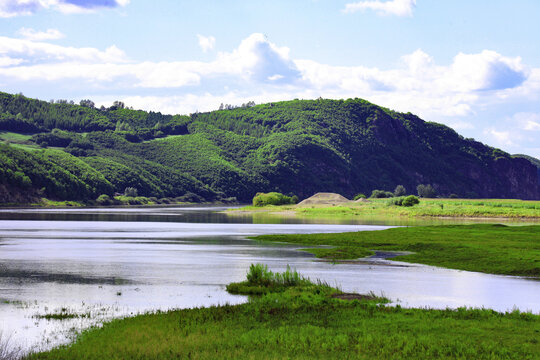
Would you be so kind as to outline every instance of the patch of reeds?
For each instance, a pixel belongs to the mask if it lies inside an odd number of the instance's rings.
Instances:
[[[292,269],[288,264],[285,271],[281,273],[269,270],[267,265],[258,263],[259,264],[251,264],[246,276],[247,280],[243,282],[236,283],[232,283],[227,286],[227,291],[233,294],[260,295],[270,292],[280,292],[284,291],[288,288],[295,287],[304,287],[311,286],[326,287],[330,288],[330,286],[320,281],[314,283],[299,274],[296,269]]]
[[[0,360],[17,360],[21,358],[23,354],[21,348],[13,344],[11,340],[11,336],[7,336],[0,330]]]

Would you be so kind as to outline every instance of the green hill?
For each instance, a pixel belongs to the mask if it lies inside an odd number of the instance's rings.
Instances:
[[[349,197],[360,192],[369,193],[374,189],[393,190],[399,183],[413,193],[418,184],[431,184],[441,196],[515,198],[540,199],[537,169],[529,160],[516,157],[473,140],[464,138],[446,126],[424,121],[412,114],[397,113],[360,99],[338,100],[297,100],[180,116],[126,109],[121,102],[109,108],[96,109],[88,100],[80,105],[46,102],[15,95],[0,93],[0,131],[10,136],[0,136],[7,145],[0,146],[0,202],[21,202],[41,194],[56,199],[94,199],[101,194],[123,192],[126,187],[136,187],[140,196],[177,197],[190,193],[209,201],[233,196],[242,201],[249,201],[256,192],[276,191],[297,194],[301,199],[317,192],[337,192]],[[24,133],[31,136],[21,136],[7,132]]]

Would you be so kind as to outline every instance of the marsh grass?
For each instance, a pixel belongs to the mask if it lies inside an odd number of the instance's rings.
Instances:
[[[293,271],[288,264],[284,273],[275,273],[269,270],[267,265],[258,263],[259,264],[251,264],[246,276],[247,280],[243,282],[227,284],[227,291],[233,294],[259,295],[271,292],[281,292],[290,287],[309,286],[314,285],[310,280],[303,277],[294,269]],[[320,287],[324,285],[319,282]]]
[[[426,264],[456,269],[498,274],[526,276],[540,278],[540,225],[526,226],[510,226],[486,224],[454,225],[392,228],[379,231],[363,231],[351,233],[329,234],[281,235],[265,235],[254,238],[258,240],[285,243],[291,243],[315,246],[330,245],[332,248],[304,248],[318,257],[334,261],[349,259],[356,259],[374,254],[372,250],[403,251],[413,252],[412,254],[395,257],[391,260]]]
[[[65,320],[79,318],[89,318],[90,314],[89,313],[85,313],[79,314],[71,312],[66,308],[62,308],[58,311],[53,313],[44,314],[42,315],[38,314],[33,316],[33,317],[38,319],[55,320]]]

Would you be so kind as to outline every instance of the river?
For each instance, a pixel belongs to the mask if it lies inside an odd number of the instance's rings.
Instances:
[[[27,350],[46,349],[71,341],[78,331],[114,318],[157,310],[243,303],[247,297],[227,294],[224,286],[230,282],[243,280],[250,263],[265,263],[273,271],[283,271],[288,264],[309,278],[323,280],[348,292],[373,293],[388,297],[395,303],[409,307],[454,308],[462,306],[491,308],[500,311],[516,309],[540,313],[540,282],[517,277],[492,275],[387,261],[358,264],[332,264],[316,260],[297,246],[261,243],[245,237],[262,234],[318,233],[324,232],[367,231],[384,229],[393,224],[376,221],[359,221],[347,220],[345,224],[318,223],[314,220],[246,215],[231,217],[220,212],[220,207],[168,207],[160,208],[61,209],[0,209],[0,332],[11,337],[11,341]],[[62,313],[77,316],[65,320],[46,319],[44,315]]]

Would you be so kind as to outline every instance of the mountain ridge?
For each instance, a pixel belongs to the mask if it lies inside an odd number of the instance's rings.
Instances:
[[[123,192],[125,187],[136,187],[141,195],[160,197],[179,197],[191,192],[203,199],[211,201],[232,196],[247,202],[257,192],[277,191],[297,194],[301,199],[320,191],[340,193],[348,197],[360,192],[369,193],[374,189],[393,190],[398,183],[414,194],[417,184],[431,184],[441,196],[457,195],[461,197],[540,199],[538,170],[528,159],[513,157],[505,152],[463,137],[447,126],[425,121],[410,113],[399,113],[359,99],[335,100],[293,100],[186,115],[172,115],[128,109],[119,101],[109,108],[96,109],[87,99],[82,106],[65,102],[53,103],[0,92],[0,131],[17,131],[33,134],[21,148],[0,147],[0,159],[4,165],[0,177],[0,184],[14,192],[39,192],[53,198],[94,199],[102,193]],[[36,172],[26,162],[38,162],[43,170]],[[65,171],[56,170],[56,179],[45,181],[56,166]],[[90,185],[83,175],[91,173],[94,182]]]

